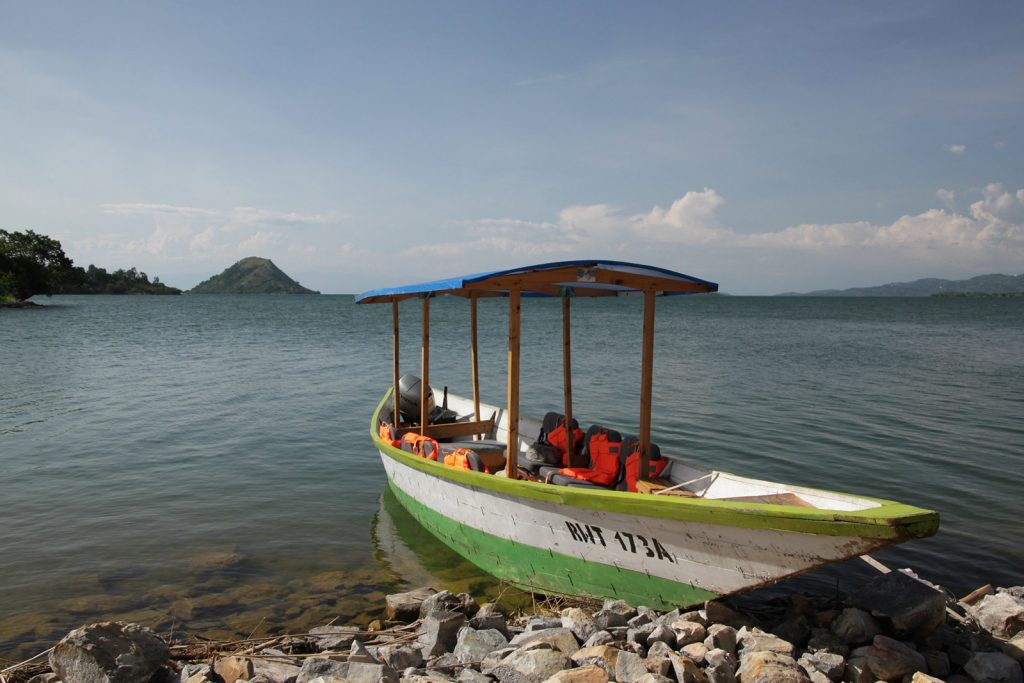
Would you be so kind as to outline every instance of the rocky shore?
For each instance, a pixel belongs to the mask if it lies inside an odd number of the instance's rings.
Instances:
[[[897,681],[922,683],[930,681],[1024,683],[1024,586],[996,590],[986,587],[959,601],[909,573],[893,572],[881,575],[844,598],[796,595],[740,611],[716,600],[696,609],[660,612],[614,600],[599,602],[547,599],[528,614],[510,615],[494,603],[479,604],[472,596],[425,588],[386,596],[385,618],[364,629],[328,624],[305,633],[229,642],[168,642],[146,627],[124,622],[106,622],[75,629],[46,653],[0,672],[0,683],[227,683],[242,681],[257,683],[607,683],[804,683]]]

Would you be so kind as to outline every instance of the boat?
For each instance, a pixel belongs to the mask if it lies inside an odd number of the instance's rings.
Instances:
[[[370,433],[394,495],[420,524],[465,558],[491,574],[519,588],[549,594],[614,598],[664,609],[690,606],[766,585],[909,540],[933,535],[938,529],[938,513],[899,502],[751,478],[699,466],[673,455],[671,444],[652,444],[651,431],[655,305],[658,297],[715,293],[718,284],[659,267],[611,260],[576,260],[541,264],[368,291],[355,297],[358,304],[391,303],[393,335],[393,376],[370,421]],[[639,426],[634,437],[594,424],[584,434],[572,416],[570,306],[575,297],[632,296],[643,297]],[[558,409],[541,418],[519,415],[520,317],[522,302],[535,297],[560,297],[562,306],[563,397]],[[429,384],[430,301],[443,295],[469,300],[471,392],[465,397]],[[477,301],[486,297],[508,298],[508,389],[506,406],[490,405],[480,402],[477,354]],[[423,312],[419,376],[399,374],[399,301],[419,298]]]

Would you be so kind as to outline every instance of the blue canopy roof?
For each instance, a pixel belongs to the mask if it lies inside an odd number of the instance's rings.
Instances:
[[[718,291],[718,284],[659,267],[611,260],[574,260],[533,265],[511,269],[465,275],[416,284],[371,290],[358,295],[356,303],[383,303],[415,297],[447,295],[468,296],[473,293],[483,296],[506,296],[513,288],[528,296],[559,296],[567,293],[573,296],[612,296],[652,290],[661,295],[704,293]]]

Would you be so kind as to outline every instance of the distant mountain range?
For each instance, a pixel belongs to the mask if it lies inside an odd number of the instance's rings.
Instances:
[[[257,257],[247,257],[237,262],[219,274],[212,277],[193,288],[190,293],[241,294],[319,294],[319,292],[303,287],[277,267],[271,260]]]
[[[834,289],[813,291],[805,293],[787,292],[777,296],[861,297],[922,297],[946,294],[952,292],[968,292],[982,294],[997,294],[1013,292],[1024,292],[1024,274],[1014,276],[999,274],[980,275],[966,280],[952,280],[933,278],[920,279],[911,282],[891,283],[879,286],[851,288],[840,290]]]

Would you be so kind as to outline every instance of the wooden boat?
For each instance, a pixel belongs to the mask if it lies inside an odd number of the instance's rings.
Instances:
[[[661,268],[623,262],[594,260],[557,262],[365,292],[357,297],[357,303],[392,303],[394,345],[393,381],[371,418],[370,432],[396,497],[420,523],[457,552],[490,573],[520,587],[541,592],[620,598],[632,603],[665,608],[690,605],[779,581],[783,578],[937,532],[938,513],[896,502],[748,478],[721,471],[703,469],[666,453],[667,464],[656,479],[646,475],[659,450],[651,441],[651,399],[655,302],[657,296],[717,292],[717,284]],[[520,305],[524,296],[562,297],[565,424],[572,424],[570,301],[578,296],[618,296],[639,293],[644,300],[639,436],[633,441],[636,492],[626,490],[621,473],[613,486],[548,484],[524,465],[523,457],[541,436],[542,421],[519,414]],[[429,406],[429,307],[431,298],[443,295],[466,297],[470,302],[472,398],[447,394],[443,420],[431,422]],[[479,401],[476,343],[477,299],[498,296],[509,299],[508,405],[485,405]],[[421,298],[423,316],[418,420],[400,407],[398,301]],[[464,447],[486,456],[490,466],[481,471],[460,468],[402,449],[408,433],[433,438],[444,448]],[[570,437],[567,452],[578,458]]]

